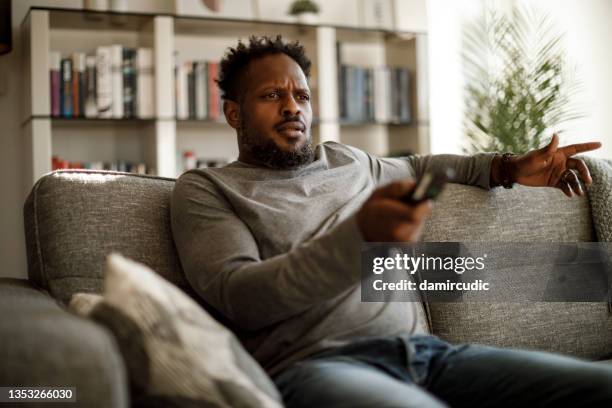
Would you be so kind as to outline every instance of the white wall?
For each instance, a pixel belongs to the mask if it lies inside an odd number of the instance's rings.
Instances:
[[[583,84],[583,93],[576,99],[579,104],[583,105],[587,116],[567,126],[567,132],[561,139],[567,143],[597,140],[603,142],[603,147],[591,155],[599,157],[612,158],[612,0],[539,0],[534,3],[543,10],[550,13],[553,19],[558,22],[560,28],[566,32],[566,44],[568,56],[577,65],[578,75]]]
[[[461,47],[461,32],[463,22],[477,14],[481,6],[480,0],[427,0],[428,31],[430,116],[431,153],[457,153],[461,152],[460,144],[461,140],[461,128],[463,109],[463,79],[460,53]]]
[[[567,55],[576,65],[578,73],[584,84],[584,91],[576,101],[583,105],[588,116],[564,127],[568,130],[561,138],[565,144],[597,139],[603,143],[602,149],[589,154],[599,157],[612,158],[612,48],[610,44],[612,38],[612,0],[515,0],[537,5],[541,10],[550,14],[560,30],[566,32]],[[475,14],[483,4],[483,0],[429,0],[427,6],[430,61],[430,111],[432,146],[432,153],[460,153],[463,134],[461,122],[463,111],[463,78],[461,74],[461,24]],[[501,7],[506,7],[510,1],[494,0]],[[484,0],[490,4],[492,0]]]

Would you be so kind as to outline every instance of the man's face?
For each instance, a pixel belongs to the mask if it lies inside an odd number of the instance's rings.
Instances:
[[[312,162],[314,155],[312,147],[310,130],[312,118],[312,112],[310,100],[310,92],[305,75],[299,65],[287,55],[281,53],[265,56],[251,62],[241,82],[243,95],[239,107],[238,139],[240,151],[240,157],[242,161],[278,169],[291,169]]]

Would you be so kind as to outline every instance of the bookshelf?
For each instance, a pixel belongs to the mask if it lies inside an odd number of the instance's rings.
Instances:
[[[22,127],[25,139],[27,182],[32,183],[51,170],[51,158],[55,155],[76,162],[112,161],[121,160],[144,164],[156,174],[176,178],[182,171],[181,157],[184,151],[193,151],[198,158],[215,161],[232,160],[238,156],[235,133],[223,120],[179,118],[176,113],[175,64],[187,61],[219,61],[227,47],[251,35],[281,35],[288,40],[300,40],[313,62],[311,83],[314,118],[312,129],[314,143],[332,140],[353,145],[374,154],[386,155],[409,151],[416,153],[429,153],[429,133],[427,103],[427,63],[426,34],[335,26],[297,25],[282,22],[175,16],[167,14],[101,12],[54,8],[31,8],[21,25],[24,41],[25,92]],[[65,56],[75,52],[91,53],[96,47],[120,44],[126,47],[147,47],[153,50],[153,82],[154,112],[151,118],[76,118],[51,116],[50,52],[58,52]],[[375,69],[385,66],[402,67],[410,71],[410,121],[347,120],[341,116],[339,70],[342,65],[351,65]]]

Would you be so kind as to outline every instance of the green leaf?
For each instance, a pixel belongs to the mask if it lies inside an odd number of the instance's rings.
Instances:
[[[506,151],[522,153],[540,146],[546,132],[553,127],[562,132],[561,125],[584,116],[571,101],[582,89],[582,85],[568,68],[562,48],[563,34],[557,33],[550,17],[526,6],[513,8],[511,14],[501,14],[491,7],[477,19],[464,27],[462,56],[466,85],[464,95],[466,112],[463,125],[467,143],[466,152],[485,151]]]

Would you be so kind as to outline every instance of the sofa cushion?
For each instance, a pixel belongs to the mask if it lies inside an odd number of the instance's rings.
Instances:
[[[191,289],[184,277],[171,235],[169,216],[169,199],[174,183],[173,179],[113,172],[65,170],[52,173],[41,178],[34,186],[24,206],[24,217],[27,244],[29,277],[36,284],[49,290],[52,296],[66,303],[76,292],[100,292],[102,288],[103,268],[106,255],[113,251],[120,251],[127,256],[145,264],[186,292]]]
[[[128,369],[133,399],[139,406],[170,406],[261,407],[278,408],[282,406],[279,393],[265,373],[240,345],[232,333],[218,323],[182,291],[142,264],[129,260],[117,254],[108,256],[103,297],[87,294],[76,294],[70,304],[72,308],[91,317],[111,330],[116,338]]]
[[[433,211],[424,228],[422,240],[426,242],[442,242],[446,241],[463,242],[477,241],[520,242],[589,242],[597,240],[595,234],[590,213],[589,203],[586,197],[567,198],[560,190],[551,188],[533,188],[517,185],[512,189],[496,188],[489,191],[477,187],[449,184],[434,204]]]
[[[25,280],[6,278],[0,278],[0,385],[16,387],[75,387],[77,403],[65,405],[78,407],[105,408],[109,407],[124,408],[130,406],[125,367],[114,338],[106,328],[70,313],[54,299]],[[59,406],[60,404],[44,404],[31,402],[22,404],[12,404],[9,406]]]
[[[510,190],[499,188],[487,191],[473,187],[449,185],[435,205],[432,216],[428,221],[423,234],[423,241],[504,242],[571,242],[596,241],[586,197],[567,198],[558,190],[550,188],[532,188],[517,186]],[[606,303],[551,303],[536,302],[532,303],[430,303],[428,307],[433,333],[453,343],[479,343],[498,346],[548,350],[594,359],[601,359],[612,355],[612,320]]]

